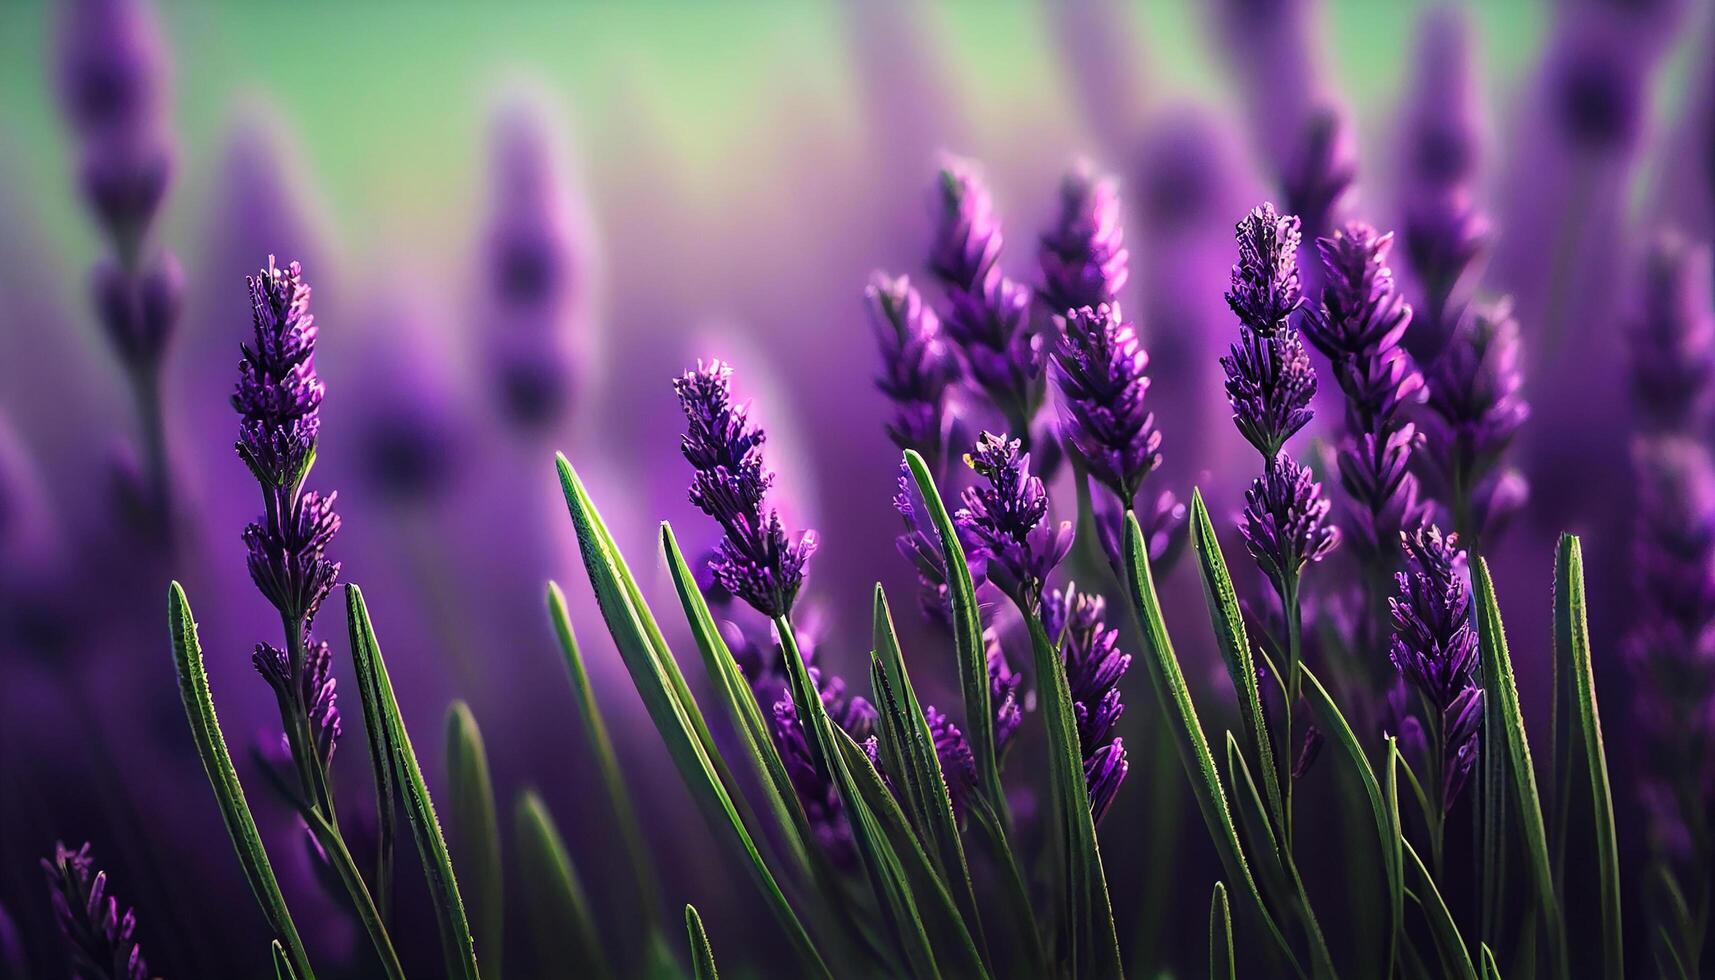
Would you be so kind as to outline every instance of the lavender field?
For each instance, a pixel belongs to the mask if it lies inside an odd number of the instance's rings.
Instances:
[[[1715,9],[1694,0],[787,2],[239,5],[206,0],[25,0],[0,7],[0,978],[524,978],[1711,977],[1715,965]]]

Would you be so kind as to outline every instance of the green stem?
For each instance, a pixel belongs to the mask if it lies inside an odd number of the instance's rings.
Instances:
[[[352,900],[360,920],[372,943],[390,980],[404,980],[404,972],[391,938],[383,922],[379,911],[338,829],[313,808],[302,810],[302,815],[346,889]]]
[[[1302,687],[1301,662],[1302,634],[1302,616],[1299,602],[1298,581],[1295,575],[1286,578],[1281,584],[1281,594],[1286,625],[1287,653],[1287,678],[1285,704],[1283,714],[1283,742],[1281,756],[1284,821],[1282,846],[1289,857],[1292,853],[1293,839],[1293,800],[1295,755],[1293,733],[1293,718],[1294,706],[1299,699]]]

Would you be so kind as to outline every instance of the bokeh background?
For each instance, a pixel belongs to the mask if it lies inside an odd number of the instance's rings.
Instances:
[[[1399,215],[1399,147],[1425,3],[1313,2],[807,3],[300,3],[284,7],[163,0],[148,9],[163,47],[173,176],[150,247],[178,256],[185,302],[164,367],[165,434],[178,524],[170,553],[137,540],[112,489],[138,451],[137,412],[90,301],[90,271],[107,250],[78,190],[78,150],[56,94],[62,4],[17,0],[0,6],[0,584],[7,613],[0,645],[0,947],[37,976],[63,975],[35,862],[56,840],[93,840],[121,895],[139,906],[152,967],[165,976],[261,976],[266,942],[193,754],[176,695],[163,607],[168,579],[183,580],[199,616],[216,700],[235,752],[277,724],[248,652],[278,626],[245,575],[239,532],[259,503],[232,445],[236,421],[226,401],[250,318],[243,278],[275,255],[303,262],[322,332],[318,362],[329,390],[314,486],[340,490],[342,578],[363,584],[433,787],[441,783],[441,716],[452,697],[469,700],[489,742],[503,807],[527,784],[543,791],[594,894],[604,927],[628,937],[624,876],[541,601],[546,579],[562,581],[664,869],[669,902],[698,901],[720,950],[766,932],[743,879],[708,844],[594,612],[550,464],[564,449],[593,488],[630,561],[668,597],[655,549],[656,522],[669,518],[687,541],[712,543],[711,525],[686,504],[670,379],[702,357],[729,358],[771,433],[770,458],[794,521],[822,536],[811,580],[832,663],[856,665],[866,652],[868,583],[913,587],[892,543],[894,463],[861,294],[872,268],[918,273],[929,236],[927,197],[941,150],[980,160],[1009,228],[1008,266],[1026,270],[1066,169],[1081,157],[1120,177],[1135,259],[1128,300],[1155,355],[1169,484],[1184,497],[1201,482],[1221,515],[1235,508],[1246,450],[1227,424],[1213,360],[1233,329],[1221,302],[1234,220],[1279,189],[1287,142],[1307,105],[1342,109],[1357,173],[1342,213],[1389,227]],[[1635,309],[1643,246],[1666,225],[1707,242],[1715,181],[1709,12],[1701,3],[1496,0],[1459,7],[1470,30],[1481,128],[1477,193],[1497,229],[1481,291],[1516,296],[1536,414],[1519,447],[1533,499],[1495,563],[1526,678],[1545,680],[1553,534],[1568,528],[1588,534],[1599,672],[1614,678],[1613,714],[1627,710],[1613,640],[1625,627],[1627,455],[1621,327]],[[495,310],[494,234],[521,182],[508,168],[521,151],[539,165],[565,299],[549,324],[566,365],[563,410],[533,428],[514,424],[489,370],[508,337]],[[1554,80],[1591,21],[1622,56],[1617,132],[1583,140]],[[244,774],[295,903],[319,908],[316,944],[354,948],[362,938],[319,891],[290,819]],[[1133,850],[1148,785],[1182,778],[1172,758],[1134,749],[1133,771],[1103,849]],[[1202,657],[1201,597],[1182,569],[1169,584],[1188,657]],[[368,794],[354,695],[348,693],[343,795]],[[319,631],[334,642],[342,691],[352,691],[341,612],[330,607]],[[1139,880],[1115,884],[1122,922],[1145,905]],[[1127,736],[1148,745],[1140,676]],[[1192,822],[1186,861],[1207,858]],[[1545,681],[1526,694],[1546,719]]]

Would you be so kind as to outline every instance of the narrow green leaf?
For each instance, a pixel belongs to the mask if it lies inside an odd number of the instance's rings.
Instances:
[[[210,689],[195,620],[181,585],[174,580],[169,589],[169,625],[181,697],[197,750],[221,811],[223,820],[244,873],[278,947],[283,947],[299,980],[313,980],[314,974],[268,858],[221,731]]]
[[[293,969],[289,958],[284,948],[278,940],[272,940],[271,945],[271,956],[276,975],[276,980],[298,980],[297,975]]]
[[[996,961],[1008,964],[1007,975],[1024,978],[1035,978],[1048,975],[1047,959],[1027,882],[1000,818],[986,798],[979,793],[972,793],[967,802],[967,813],[999,875],[999,899],[1006,926],[995,939],[1006,941],[1009,945],[993,952]]]
[[[1066,876],[1062,927],[1068,934],[1066,948],[1072,953],[1071,972],[1075,976],[1120,977],[1123,973],[1112,911],[1087,791],[1076,721],[1064,663],[1054,642],[1046,635],[1039,616],[1033,611],[1026,616],[1032,642],[1039,710],[1048,731],[1048,769],[1054,824],[1059,835],[1058,860]]]
[[[1200,490],[1194,490],[1190,517],[1192,541],[1198,560],[1205,596],[1227,670],[1237,695],[1244,743],[1262,776],[1264,792],[1275,829],[1284,834],[1285,812],[1278,774],[1278,766],[1258,690],[1256,668],[1236,591]]]
[[[373,886],[378,913],[384,923],[391,919],[396,842],[398,835],[398,809],[400,796],[393,761],[396,754],[390,726],[386,724],[381,707],[383,699],[373,685],[374,675],[360,674],[358,678],[360,701],[363,713],[366,740],[375,787],[377,822],[377,863]]]
[[[1260,841],[1265,849],[1257,862],[1264,893],[1288,901],[1297,912],[1312,952],[1314,972],[1319,976],[1333,977],[1335,972],[1325,938],[1290,849],[1279,846],[1272,830],[1257,786],[1237,739],[1230,730],[1225,733],[1231,780],[1234,786],[1235,808],[1239,812],[1241,826],[1252,841]]]
[[[1588,780],[1594,829],[1596,862],[1599,870],[1604,972],[1611,979],[1625,976],[1622,923],[1620,873],[1610,785],[1598,707],[1586,613],[1585,586],[1579,538],[1563,534],[1559,544],[1556,569],[1555,636],[1556,660],[1570,675],[1573,736],[1584,755],[1581,770]],[[1561,806],[1569,806],[1569,799],[1562,797]]]
[[[991,705],[987,656],[974,586],[960,539],[925,460],[916,452],[908,449],[903,456],[937,533],[946,562],[951,614],[965,714],[965,734],[972,750],[980,786],[1002,822],[1003,828],[1009,824],[1008,807],[1001,780]]]
[[[942,977],[941,961],[945,959],[951,976],[988,977],[988,970],[945,885],[918,841],[898,803],[875,772],[862,748],[831,720],[800,651],[790,622],[782,616],[775,620],[792,699],[818,771],[827,773],[834,782],[866,875],[913,976]]]
[[[468,705],[461,700],[450,705],[447,718],[447,762],[452,798],[450,826],[456,850],[460,853],[474,912],[473,939],[484,951],[485,971],[492,980],[501,975],[504,928],[504,888],[499,821],[487,756],[479,727]]]
[[[1401,835],[1397,805],[1397,790],[1391,765],[1388,771],[1388,789],[1385,793],[1357,736],[1325,687],[1308,667],[1301,664],[1302,692],[1320,721],[1327,736],[1340,746],[1358,777],[1368,799],[1376,828],[1390,905],[1390,932],[1386,975],[1391,975],[1403,918],[1403,882],[1400,847]]]
[[[596,697],[571,623],[564,595],[557,583],[548,582],[547,597],[550,619],[564,658],[578,705],[579,718],[601,773],[618,834],[632,868],[632,876],[639,893],[641,913],[650,932],[659,932],[660,901],[657,874],[636,813],[632,797],[620,768],[615,750]]]
[[[695,980],[719,980],[713,953],[699,915],[694,906],[687,904],[685,908],[685,916]]]
[[[526,921],[530,931],[538,972],[542,975],[578,976],[598,980],[612,976],[599,932],[594,923],[586,896],[562,839],[541,799],[532,791],[520,793],[514,809],[514,839]]]
[[[1229,904],[1225,885],[1217,880],[1214,887],[1211,899],[1209,931],[1210,955],[1209,977],[1213,980],[1237,980]]]
[[[874,593],[872,624],[873,641],[872,664],[873,693],[879,710],[884,746],[894,763],[888,768],[925,851],[950,889],[972,935],[981,947],[982,933],[978,907],[949,794],[932,735],[908,675],[884,591],[878,583]]]
[[[405,974],[391,937],[381,919],[379,910],[340,832],[317,807],[301,807],[299,815],[318,844],[351,900],[355,911],[381,961],[385,973],[392,980],[403,980]]]
[[[556,462],[564,496],[574,523],[583,560],[604,619],[649,714],[700,809],[716,833],[733,848],[757,884],[788,940],[815,976],[830,976],[829,970],[758,849],[734,787],[699,711],[631,574],[576,473],[563,455],[557,455]]]
[[[1487,944],[1483,942],[1480,946],[1481,954],[1481,974],[1482,980],[1502,980],[1502,975],[1499,969],[1494,952]]]
[[[348,630],[361,687],[374,690],[379,696],[378,705],[383,724],[389,729],[395,773],[430,889],[448,975],[466,980],[479,980],[480,975],[471,931],[440,825],[416,756],[402,718],[386,666],[360,588],[348,583],[346,587]]]
[[[1144,641],[1142,653],[1162,715],[1171,719],[1180,758],[1215,847],[1230,878],[1242,884],[1246,898],[1295,973],[1304,976],[1304,969],[1269,911],[1244,856],[1216,766],[1164,622],[1141,530],[1134,515],[1128,515],[1125,542],[1125,563],[1128,592]]]
[[[1547,837],[1535,774],[1521,710],[1518,691],[1492,580],[1485,558],[1478,558],[1472,572],[1477,622],[1484,667],[1485,697],[1496,700],[1497,715],[1486,715],[1484,738],[1499,738],[1504,743],[1528,859],[1542,922],[1546,930],[1555,976],[1566,977],[1569,968],[1561,917],[1553,881]],[[1499,718],[1499,731],[1487,728],[1487,718]]]
[[[1432,875],[1410,843],[1406,841],[1403,845],[1403,852],[1415,876],[1416,887],[1408,892],[1424,912],[1445,976],[1457,976],[1465,980],[1476,980],[1477,974],[1457,925],[1440,894]]]

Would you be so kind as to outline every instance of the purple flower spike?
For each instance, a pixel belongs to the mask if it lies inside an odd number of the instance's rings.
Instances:
[[[965,456],[965,461],[988,485],[967,487],[962,496],[963,506],[954,517],[965,538],[967,550],[976,554],[986,563],[988,579],[1008,595],[1027,613],[1038,606],[1047,576],[1070,552],[1074,532],[1069,520],[1056,525],[1048,517],[1049,498],[1041,479],[1029,473],[1030,456],[1017,440],[984,431],[973,451]]]
[[[1317,377],[1299,331],[1285,326],[1268,335],[1240,325],[1240,338],[1219,361],[1227,376],[1226,390],[1236,428],[1265,459],[1278,455],[1287,440],[1305,426],[1313,416],[1311,404],[1317,390]]]
[[[1300,216],[1312,236],[1320,236],[1332,228],[1356,177],[1356,148],[1350,133],[1350,125],[1339,111],[1331,107],[1323,107],[1311,113],[1306,119],[1291,161],[1282,174],[1283,192],[1288,211]]]
[[[1422,439],[1402,410],[1423,398],[1423,380],[1400,344],[1413,315],[1397,289],[1387,262],[1393,238],[1357,221],[1317,243],[1323,257],[1326,284],[1321,305],[1306,316],[1305,335],[1333,364],[1336,378],[1346,398],[1345,433],[1337,452],[1341,482],[1353,503],[1348,526],[1368,562],[1390,568],[1393,546],[1401,531],[1413,529],[1427,514],[1418,499],[1417,478],[1410,471],[1411,455]]]
[[[717,359],[683,375],[673,383],[688,424],[680,449],[695,471],[689,493],[691,502],[720,523],[724,533],[710,562],[710,571],[720,586],[771,619],[788,615],[803,581],[805,567],[817,544],[813,530],[789,539],[777,511],[764,509],[764,498],[775,476],[764,468],[761,451],[765,433],[748,421],[748,405],[733,404],[730,366]]]
[[[1642,307],[1631,332],[1633,398],[1646,432],[1694,430],[1699,419],[1706,418],[1715,394],[1715,310],[1710,306],[1711,286],[1710,251],[1705,247],[1697,247],[1676,236],[1665,236],[1654,244],[1645,265]]]
[[[300,491],[315,457],[323,388],[313,364],[318,330],[309,309],[310,291],[296,262],[281,270],[270,258],[270,266],[249,280],[253,315],[253,342],[245,345],[232,404],[242,418],[236,449],[264,489],[265,515],[244,529],[250,574],[260,590],[289,621],[301,623],[306,633],[319,607],[336,582],[340,564],[325,559],[325,551],[340,522],[333,510],[335,495]]]
[[[286,652],[265,643],[257,644],[252,657],[253,665],[276,691],[289,691],[296,687],[297,694],[306,708],[315,742],[315,754],[324,768],[330,765],[342,728],[337,702],[336,681],[331,672],[332,658],[328,643],[322,642],[310,645],[306,651],[303,668],[298,679],[293,681],[291,659]]]
[[[1473,764],[1482,710],[1482,692],[1477,685],[1478,638],[1469,618],[1470,593],[1464,576],[1465,553],[1457,548],[1457,534],[1444,535],[1432,526],[1401,534],[1407,570],[1396,575],[1398,596],[1389,600],[1394,629],[1389,656],[1397,670],[1420,694],[1428,712],[1431,731],[1439,733],[1438,757],[1442,776],[1441,788],[1443,812],[1450,809]]]
[[[1098,175],[1088,162],[1081,162],[1064,178],[1060,190],[1061,213],[1053,230],[1042,236],[1039,258],[1044,280],[1037,293],[1046,307],[1057,316],[1078,308],[1118,304],[1119,296],[1129,277],[1129,254],[1124,243],[1121,203],[1114,178]]]
[[[932,706],[925,706],[924,719],[930,730],[939,763],[955,810],[962,813],[966,793],[977,784],[974,755],[964,735],[948,716]]]
[[[1161,435],[1144,403],[1149,380],[1145,373],[1149,360],[1132,324],[1121,321],[1118,306],[1103,305],[1095,308],[1087,306],[1068,312],[1064,337],[1055,354],[1058,384],[1065,409],[1064,431],[1085,460],[1092,474],[1130,508],[1141,484],[1160,462]]]
[[[1283,595],[1308,563],[1320,561],[1336,548],[1342,538],[1339,529],[1330,525],[1328,519],[1331,503],[1322,493],[1310,470],[1283,454],[1247,490],[1241,530],[1250,554]]]
[[[1085,765],[1086,783],[1093,815],[1098,821],[1108,808],[1127,769],[1122,740],[1112,736],[1114,726],[1124,710],[1117,682],[1130,666],[1132,657],[1118,650],[1118,631],[1105,626],[1105,600],[1100,596],[1068,589],[1054,591],[1043,606],[1043,629],[1057,642],[1064,662]]]
[[[1235,235],[1240,251],[1239,262],[1232,267],[1230,288],[1226,295],[1227,302],[1242,324],[1257,335],[1270,336],[1285,327],[1288,317],[1302,304],[1302,291],[1297,262],[1297,252],[1301,241],[1300,220],[1295,216],[1278,214],[1272,203],[1265,203],[1250,212],[1236,227]]]
[[[874,274],[864,294],[882,358],[882,372],[875,383],[894,404],[896,414],[887,431],[900,449],[915,449],[933,461],[940,457],[947,390],[961,376],[957,357],[942,333],[940,321],[906,277],[891,278],[879,272]]]
[[[994,717],[995,744],[997,753],[1003,752],[1020,726],[1025,708],[1022,686],[1022,676],[1013,671],[1008,663],[1001,645],[998,631],[991,627],[984,630],[985,656],[989,678],[991,705]]]
[[[96,871],[89,843],[74,851],[57,841],[53,857],[42,861],[55,916],[63,935],[74,976],[112,980],[148,980],[150,974],[136,936],[137,922],[133,909],[121,911],[117,899],[107,893],[107,875]]]
[[[1523,494],[1522,478],[1508,472],[1493,473],[1512,439],[1529,414],[1529,408],[1518,392],[1521,386],[1519,327],[1505,301],[1478,312],[1458,330],[1446,351],[1435,362],[1429,372],[1425,446],[1428,457],[1450,488],[1455,515],[1467,512],[1461,520],[1466,531],[1477,532],[1505,515],[1496,508],[1485,506],[1485,501],[1519,498]],[[1473,522],[1478,510],[1490,510],[1487,521]]]
[[[856,867],[857,854],[836,786],[817,767],[802,723],[790,695],[783,693],[772,707],[772,735],[816,839],[836,865],[848,869]],[[842,681],[835,677],[822,686],[819,671],[812,668],[811,676],[832,722],[860,743],[870,742],[877,715],[873,707],[861,697],[849,696]]]
[[[987,280],[995,268],[1004,240],[989,191],[975,165],[968,161],[949,157],[943,163],[931,205],[937,220],[930,251],[929,268],[946,286],[971,291]]]

